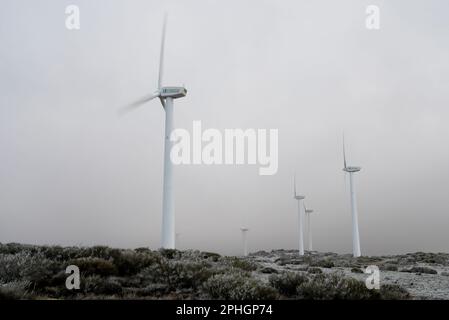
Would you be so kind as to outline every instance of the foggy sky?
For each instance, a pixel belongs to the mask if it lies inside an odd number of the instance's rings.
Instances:
[[[118,247],[160,247],[162,201],[164,111],[156,100],[123,117],[117,117],[117,109],[156,89],[163,12],[168,12],[164,85],[186,85],[188,96],[175,102],[174,126],[191,130],[193,120],[201,120],[204,128],[279,129],[279,170],[275,176],[260,176],[256,165],[188,165],[175,167],[175,214],[181,249],[190,248],[233,254],[241,253],[240,226],[248,226],[249,251],[298,248],[296,202],[292,197],[292,175],[296,171],[299,190],[306,195],[306,205],[315,210],[312,221],[315,250],[352,253],[349,185],[345,187],[341,146],[343,130],[346,136],[348,163],[363,167],[356,176],[362,253],[375,255],[421,251],[448,251],[449,117],[449,4],[445,1],[382,1],[376,0],[304,1],[211,1],[136,1],[60,1],[2,0],[0,9],[0,242],[72,245],[100,244]],[[71,32],[65,28],[65,7],[71,3],[81,7],[81,30]],[[366,5],[380,6],[380,31],[365,29]]]

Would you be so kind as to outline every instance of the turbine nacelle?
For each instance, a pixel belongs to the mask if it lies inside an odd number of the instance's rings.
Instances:
[[[299,200],[304,200],[305,198],[305,196],[301,195],[296,195],[295,194],[294,199]]]
[[[159,91],[159,97],[164,98],[173,98],[173,99],[185,97],[187,93],[187,89],[183,87],[162,87]]]
[[[305,212],[307,214],[313,213],[315,211],[311,209],[306,209]]]
[[[347,166],[346,157],[345,147],[345,143],[344,134],[343,137],[343,156],[344,166],[343,171],[350,173],[352,173],[359,172],[361,169],[361,167],[351,166]]]
[[[349,167],[345,167],[344,166],[343,171],[350,173],[359,172],[361,169],[361,167],[351,166],[347,166]]]

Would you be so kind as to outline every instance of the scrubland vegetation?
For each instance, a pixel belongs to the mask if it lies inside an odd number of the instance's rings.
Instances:
[[[303,269],[292,271],[281,270],[261,264],[254,257],[244,258],[221,256],[215,253],[195,251],[160,250],[155,252],[145,248],[126,250],[99,246],[86,248],[50,246],[36,246],[13,244],[0,245],[0,299],[232,299],[236,300],[253,299],[407,299],[411,297],[407,291],[396,285],[383,285],[380,290],[368,290],[364,282],[336,273],[322,272],[343,262],[329,257],[317,259],[310,257],[298,258],[296,263],[307,265]],[[66,288],[66,280],[69,275],[64,272],[69,265],[75,265],[80,268],[80,290],[70,290]],[[294,264],[293,259],[284,257],[277,260],[274,265]],[[361,260],[344,262],[353,267],[359,267],[367,261]],[[395,264],[390,263],[388,267],[399,265],[399,261]],[[433,260],[437,257],[424,257]],[[422,269],[418,272],[430,272]]]

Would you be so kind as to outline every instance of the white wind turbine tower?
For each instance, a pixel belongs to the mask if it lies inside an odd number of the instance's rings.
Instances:
[[[158,86],[156,91],[143,97],[129,106],[125,107],[122,111],[129,111],[134,109],[155,98],[159,99],[165,111],[165,133],[164,156],[163,201],[162,226],[161,248],[175,249],[175,222],[173,196],[173,165],[170,159],[170,152],[173,144],[170,140],[170,135],[173,129],[173,109],[174,99],[185,97],[188,91],[183,87],[163,86],[162,82],[163,78],[165,35],[167,17],[165,15],[163,24],[160,55],[159,68]]]
[[[350,183],[350,197],[351,201],[352,219],[352,226],[353,248],[353,257],[361,257],[360,241],[359,234],[358,219],[358,215],[356,197],[355,187],[354,183],[353,178],[354,173],[361,171],[361,167],[347,166],[346,160],[345,149],[345,142],[343,136],[343,148],[344,166],[343,171],[349,173]]]
[[[245,227],[241,227],[242,234],[243,248],[243,254],[244,256],[248,256],[248,244],[247,233],[249,229]]]
[[[312,237],[311,220],[311,213],[312,213],[315,211],[311,209],[307,209],[304,204],[304,209],[307,221],[308,239],[308,249],[310,252],[313,251]]]
[[[305,199],[305,196],[301,195],[297,195],[296,188],[296,174],[294,177],[294,199],[298,200],[298,205],[299,235],[299,255],[304,255],[304,248],[303,229],[304,222],[302,210],[301,201]]]

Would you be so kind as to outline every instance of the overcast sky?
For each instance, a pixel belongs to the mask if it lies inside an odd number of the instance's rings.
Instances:
[[[342,131],[346,134],[348,162],[363,168],[356,176],[362,253],[371,255],[426,251],[449,251],[449,26],[447,1],[372,0],[210,1],[204,0],[178,1],[132,0],[60,1],[2,0],[0,12],[0,242],[72,245],[100,244],[118,247],[159,247],[161,230],[164,112],[157,100],[124,117],[117,117],[118,108],[156,89],[163,12],[169,11],[164,85],[186,85],[188,96],[175,102],[175,126],[191,130],[193,120],[201,120],[204,128],[279,129],[279,169],[276,175],[260,176],[256,165],[188,165],[175,167],[175,196],[176,228],[180,235],[180,246],[235,255],[241,252],[240,225],[249,227],[249,250],[298,249],[298,216],[292,194],[292,175],[296,171],[299,190],[306,195],[306,205],[315,210],[312,221],[315,250],[352,253],[350,202],[342,168]],[[69,31],[65,26],[65,7],[71,3],[80,6],[81,29]],[[380,6],[380,30],[367,30],[365,24],[367,4]]]

